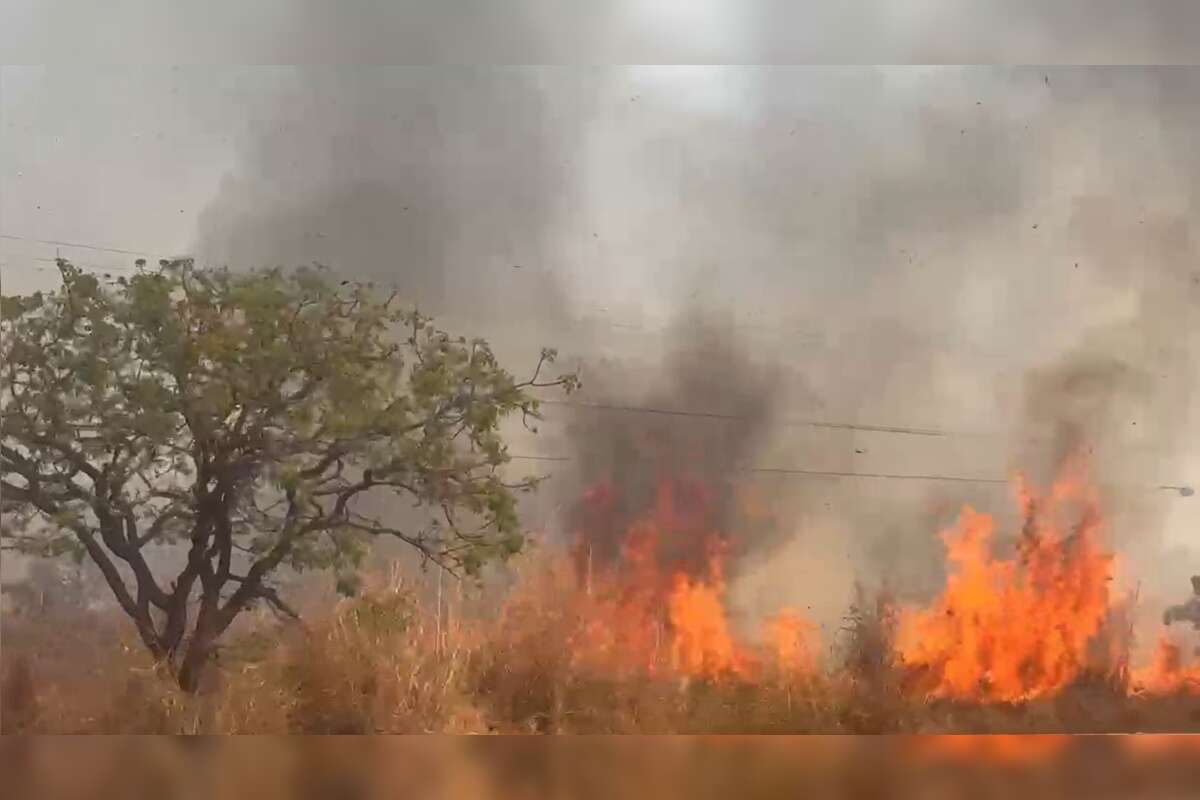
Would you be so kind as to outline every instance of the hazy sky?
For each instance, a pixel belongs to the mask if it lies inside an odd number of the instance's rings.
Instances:
[[[696,315],[727,334],[733,356],[769,371],[777,418],[936,429],[967,435],[931,437],[776,426],[755,439],[753,458],[758,465],[866,472],[1002,476],[1011,467],[1050,457],[1016,445],[1018,432],[1055,437],[1064,419],[1097,441],[1103,477],[1119,482],[1200,484],[1196,391],[1200,289],[1197,212],[1200,70],[1189,68],[656,67],[454,68],[4,68],[0,90],[0,234],[168,255],[186,253],[239,266],[318,259],[349,274],[394,280],[455,327],[489,335],[514,359],[547,342],[584,367],[588,399],[643,403],[650,396],[686,409],[722,412],[739,401],[720,386],[730,364],[713,359],[703,388],[654,390],[664,362],[691,347],[687,334],[664,335],[682,315]],[[807,504],[823,492],[840,505],[802,517],[826,549],[862,529],[927,531],[963,498],[1003,504],[1003,495],[962,485],[913,487],[867,482],[850,486],[773,484],[773,490]],[[55,251],[101,269],[128,265],[133,255],[7,239],[0,240],[5,292],[28,291],[52,278]],[[1194,548],[1200,499],[1138,490],[1124,538]],[[703,41],[761,35],[761,25],[728,26],[700,16],[692,32]],[[550,419],[542,452],[572,448],[567,421]],[[682,3],[659,5],[639,24],[670,27]]]
[[[1104,64],[1195,63],[1200,49],[1200,9],[1190,0],[863,0],[616,0],[580,4],[546,0],[440,0],[394,0],[385,4],[356,0],[257,0],[251,9],[236,0],[212,0],[202,4],[156,0],[122,0],[101,5],[79,0],[10,0],[0,7],[0,47],[7,63],[80,62],[103,63],[457,64],[762,63],[975,63]]]

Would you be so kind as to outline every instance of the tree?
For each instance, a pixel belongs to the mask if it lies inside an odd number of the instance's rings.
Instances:
[[[527,426],[539,417],[535,388],[576,389],[575,376],[541,377],[556,353],[544,349],[531,378],[520,383],[500,367],[486,341],[453,338],[369,285],[335,280],[322,268],[236,272],[198,268],[188,259],[148,268],[139,260],[135,277],[104,281],[60,260],[61,284],[54,292],[3,298],[0,352],[0,500],[4,516],[0,539],[4,547],[46,557],[67,556],[93,561],[151,654],[170,669],[183,689],[193,691],[222,634],[240,612],[261,601],[281,614],[296,616],[272,584],[278,568],[327,569],[351,578],[373,536],[394,536],[453,574],[476,574],[484,562],[517,553],[524,544],[516,510],[517,494],[535,489],[538,478],[507,482],[499,470],[509,459],[499,424],[517,414]],[[416,529],[402,529],[370,512],[384,492],[407,496],[424,512]],[[178,543],[187,556],[167,577],[147,559],[148,548]]]

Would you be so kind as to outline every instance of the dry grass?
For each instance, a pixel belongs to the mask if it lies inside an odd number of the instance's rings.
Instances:
[[[426,616],[403,585],[376,586],[358,600],[341,602],[304,629],[260,616],[229,641],[198,697],[179,693],[136,644],[121,619],[89,615],[72,619],[9,618],[4,621],[5,645],[0,673],[3,689],[4,732],[73,733],[348,733],[486,732],[481,715],[464,693],[473,654],[464,647],[465,636],[442,636],[444,646],[438,646]]]
[[[731,679],[686,681],[663,675],[621,674],[593,668],[573,657],[572,636],[578,627],[571,604],[552,592],[536,593],[514,613],[482,615],[468,624],[461,612],[439,620],[410,584],[394,576],[374,582],[358,600],[324,601],[325,612],[311,615],[307,629],[277,623],[267,615],[253,617],[227,645],[205,691],[193,698],[182,694],[147,661],[122,619],[94,614],[5,619],[1,671],[4,732],[83,733],[913,733],[960,732],[987,733],[1200,730],[1200,699],[1193,697],[1132,697],[1103,680],[1076,686],[1051,699],[1010,706],[920,702],[904,691],[901,673],[891,659],[889,603],[859,595],[827,672],[807,675],[764,675],[753,683]]]

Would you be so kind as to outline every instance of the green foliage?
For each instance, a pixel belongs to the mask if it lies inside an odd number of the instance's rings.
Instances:
[[[532,378],[520,383],[500,366],[485,340],[452,337],[434,327],[430,319],[361,284],[334,280],[321,268],[243,272],[198,269],[189,261],[177,261],[108,283],[60,261],[61,287],[53,293],[3,298],[0,355],[0,473],[3,480],[4,546],[42,555],[83,550],[100,565],[123,606],[167,655],[173,653],[181,635],[148,611],[175,614],[174,596],[199,584],[222,597],[209,621],[218,633],[251,600],[278,601],[263,582],[278,565],[353,573],[373,536],[397,537],[452,570],[473,574],[486,562],[518,552],[523,544],[515,495],[536,488],[536,478],[507,482],[499,472],[509,459],[499,426],[506,417],[539,418],[535,388],[576,389],[576,377],[541,378],[556,352],[544,349]],[[189,562],[169,590],[157,583],[141,553],[147,545],[180,541],[191,545]],[[383,494],[405,495],[427,513],[423,525],[402,530],[370,512]]]

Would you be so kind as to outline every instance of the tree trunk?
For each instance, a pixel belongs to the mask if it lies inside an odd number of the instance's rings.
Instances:
[[[201,679],[208,667],[215,650],[215,645],[232,618],[222,623],[219,603],[221,583],[209,570],[208,574],[201,572],[200,577],[202,586],[200,603],[192,633],[184,649],[178,673],[178,681],[181,688],[192,695],[201,689]]]
[[[202,676],[206,673],[215,650],[216,642],[222,632],[216,622],[216,594],[209,592],[209,587],[205,587],[205,592],[202,598],[193,631],[185,647],[178,674],[179,685],[186,693],[195,694],[200,690]]]
[[[212,637],[197,633],[187,645],[177,675],[177,680],[181,689],[190,694],[194,694],[199,691],[201,684],[201,679],[206,671],[214,650],[214,641]]]

